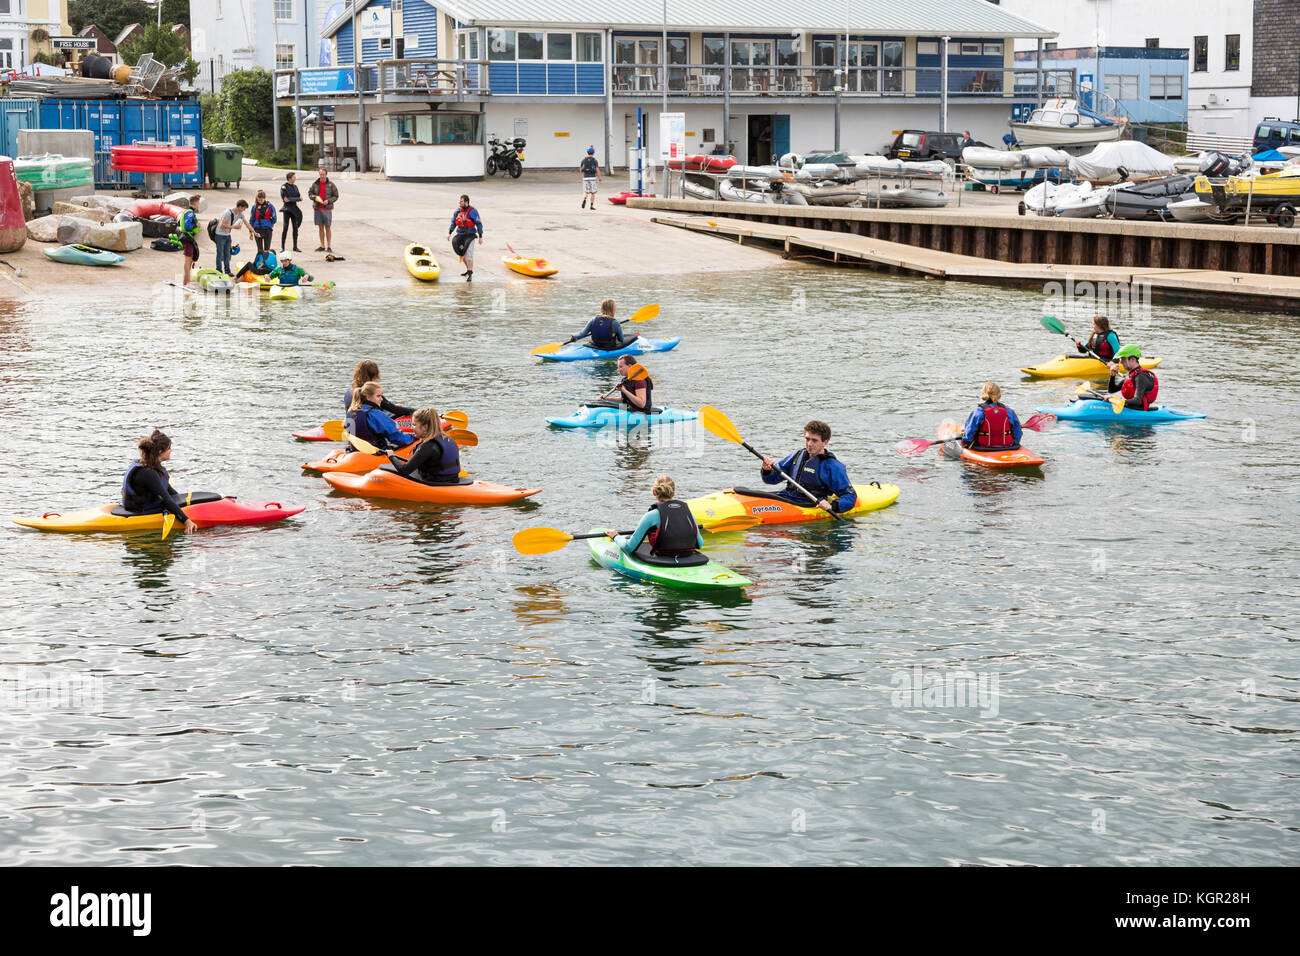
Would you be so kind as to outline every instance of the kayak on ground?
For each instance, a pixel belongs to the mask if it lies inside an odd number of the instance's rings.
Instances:
[[[980,451],[965,447],[955,440],[939,443],[940,452],[944,457],[956,460],[962,460],[992,468],[1012,468],[1037,467],[1046,463],[1044,459],[1026,448],[1004,450]]]
[[[458,484],[435,485],[408,479],[383,468],[376,468],[367,474],[328,472],[322,476],[334,489],[368,498],[416,502],[493,505],[516,501],[541,492],[540,488],[516,488],[490,482],[462,478]]]
[[[548,277],[557,273],[558,269],[548,260],[544,258],[513,255],[503,258],[503,263],[514,272],[530,277]]]
[[[195,277],[202,289],[207,292],[220,293],[230,293],[235,285],[233,277],[223,272],[210,268],[202,268],[195,273]]]
[[[413,243],[406,247],[404,255],[406,267],[412,276],[423,281],[435,281],[439,279],[441,270],[440,266],[429,247],[421,244]]]
[[[1110,374],[1108,367],[1098,360],[1089,356],[1073,356],[1061,354],[1053,359],[1038,366],[1022,368],[1019,370],[1026,375],[1038,378],[1107,378]],[[1140,358],[1141,368],[1152,369],[1158,366],[1162,361],[1161,357]]]
[[[702,526],[727,518],[749,515],[759,519],[763,525],[822,520],[831,520],[827,512],[815,507],[803,507],[777,497],[772,491],[736,488],[720,491],[701,498],[691,499],[686,502],[697,522]],[[842,514],[853,516],[886,507],[899,498],[900,490],[897,485],[873,483],[853,485],[858,498],[854,508]]]
[[[603,359],[614,359],[621,355],[637,355],[671,350],[679,344],[681,337],[672,337],[661,339],[649,339],[640,336],[630,344],[620,349],[610,350],[600,350],[587,345],[576,343],[568,343],[555,352],[539,354],[542,359],[552,361],[569,361]]]
[[[1122,407],[1119,413],[1115,413],[1109,401],[1091,399],[1083,399],[1078,402],[1059,407],[1039,407],[1036,411],[1054,414],[1061,420],[1095,423],[1124,424],[1154,423],[1207,418],[1205,413],[1186,412],[1169,406],[1162,406],[1144,411]]]
[[[82,244],[70,244],[51,249],[47,248],[41,251],[52,260],[65,263],[98,266],[110,266],[118,264],[124,261],[124,257],[120,255]]]
[[[14,516],[13,521],[17,524],[43,531],[74,532],[123,532],[160,530],[164,522],[164,513],[136,515],[126,512],[121,505],[107,504],[97,507],[64,513],[52,512],[32,517]],[[187,517],[201,528],[222,525],[246,525],[276,522],[300,513],[304,507],[283,507],[280,502],[258,501],[244,501],[207,492],[195,492],[190,497],[195,502],[182,508]]]
[[[684,559],[678,558],[650,556],[646,547],[638,548],[635,556],[627,554],[606,536],[587,539],[594,560],[604,567],[618,572],[632,579],[652,582],[685,589],[723,590],[743,588],[753,582],[698,552]],[[603,529],[591,529],[596,534]]]
[[[654,408],[648,415],[644,412],[634,412],[613,401],[598,401],[585,404],[573,415],[566,417],[550,417],[545,420],[550,426],[562,428],[598,428],[616,424],[621,428],[634,428],[646,424],[667,423],[697,419],[697,411],[689,409],[675,409],[670,407]]]

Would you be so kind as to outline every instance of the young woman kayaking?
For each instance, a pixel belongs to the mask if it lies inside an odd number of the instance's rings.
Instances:
[[[352,401],[347,411],[346,428],[348,433],[381,449],[399,449],[411,443],[411,437],[400,430],[391,416],[382,409],[383,395],[382,385],[376,381],[370,381],[351,391]]]
[[[140,439],[137,446],[140,454],[138,461],[132,463],[125,472],[122,488],[122,504],[124,509],[133,514],[154,514],[166,511],[172,513],[178,521],[183,523],[185,532],[189,533],[198,530],[198,526],[186,516],[177,501],[180,495],[170,484],[168,471],[162,464],[171,458],[172,443],[170,438],[160,430],[155,429],[150,436]]]
[[[427,407],[413,412],[412,419],[415,439],[419,442],[407,460],[388,454],[389,466],[380,466],[403,477],[428,484],[458,484],[461,467],[458,447],[454,441],[445,435],[441,427],[439,414],[435,408]]]
[[[961,439],[963,446],[980,451],[1011,450],[1019,448],[1022,431],[1021,424],[1015,412],[1001,403],[1002,392],[996,383],[990,381],[985,383],[981,392],[981,404],[970,413],[963,428]]]
[[[574,336],[572,340],[580,340],[589,335],[591,336],[591,346],[597,350],[606,351],[618,350],[630,344],[638,338],[638,333],[625,338],[621,324],[615,318],[615,299],[607,298],[601,302],[600,314],[587,323],[583,330]]]
[[[380,376],[378,364],[371,360],[362,360],[356,365],[352,374],[351,383],[345,392],[344,409],[349,410],[352,403],[354,390],[368,382],[380,382]],[[380,405],[381,409],[396,419],[413,415],[414,409],[394,403],[385,398]]]
[[[1120,348],[1120,342],[1115,332],[1111,330],[1107,316],[1096,315],[1093,321],[1092,332],[1086,345],[1078,339],[1074,340],[1079,352],[1084,355],[1090,350],[1098,355],[1105,362],[1110,362]]]
[[[655,479],[652,489],[655,501],[629,539],[612,530],[606,532],[616,545],[627,554],[633,554],[644,544],[651,555],[662,556],[693,554],[703,547],[702,535],[686,503],[676,499],[674,480],[665,474]]]

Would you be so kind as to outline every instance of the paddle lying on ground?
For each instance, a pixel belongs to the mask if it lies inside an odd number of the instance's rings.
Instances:
[[[649,304],[638,309],[627,319],[620,322],[620,326],[624,326],[629,322],[635,322],[639,323],[648,321],[654,318],[660,313],[660,306],[656,304]],[[578,340],[579,336],[571,336],[567,341],[561,342],[546,343],[531,350],[530,354],[536,355],[543,354],[551,354],[566,345]]]
[[[1043,327],[1050,331],[1064,335],[1077,345],[1078,341],[1066,331],[1062,323],[1053,316],[1044,316],[1040,321]],[[1104,364],[1109,364],[1095,352],[1086,346],[1083,346],[1085,353]]]
[[[900,442],[893,447],[897,453],[908,456],[917,456],[932,446],[959,438],[960,428],[956,423],[945,423],[940,426],[939,437],[935,440],[908,439]],[[1021,423],[1024,430],[1047,431],[1055,425],[1058,419],[1053,413],[1038,413]]]
[[[605,532],[571,534],[555,528],[541,527],[524,529],[516,533],[512,539],[514,545],[520,553],[530,555],[548,553],[558,550],[570,542],[576,540],[606,537]],[[716,521],[703,529],[712,532],[719,532],[743,530],[761,524],[760,520],[748,515],[738,515]],[[618,531],[619,535],[631,535],[635,531]]]
[[[745,441],[727,416],[715,407],[706,405],[700,408],[698,414],[700,423],[709,431],[723,439],[743,447],[761,460],[766,457]],[[773,469],[789,483],[810,499],[815,507],[820,499],[815,496],[777,466]],[[831,517],[840,521],[848,520],[842,515],[829,511]]]
[[[644,367],[638,364],[634,364],[625,379],[613,388],[601,395],[599,400],[604,400],[610,396],[622,386],[625,382],[640,381],[649,378],[649,373]]]

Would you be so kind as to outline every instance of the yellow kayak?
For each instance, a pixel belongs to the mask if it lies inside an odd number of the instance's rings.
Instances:
[[[527,257],[515,255],[504,257],[503,262],[509,269],[523,275],[531,277],[549,277],[559,272],[546,258]]]
[[[276,284],[269,287],[269,298],[276,300],[300,300],[302,297],[302,289],[298,286],[289,286]]]
[[[1080,378],[1093,379],[1108,378],[1110,374],[1106,365],[1098,360],[1087,356],[1073,356],[1062,354],[1039,366],[1020,368],[1023,374],[1037,378]],[[1160,357],[1140,358],[1140,363],[1143,368],[1150,369],[1157,367],[1162,361]]]
[[[423,281],[438,281],[440,274],[440,267],[431,250],[427,246],[413,243],[406,247],[404,256],[407,269],[413,277]]]
[[[772,486],[762,489],[729,489],[685,502],[697,522],[707,530],[708,525],[725,518],[749,516],[759,519],[762,524],[777,524],[831,519],[827,512],[814,507],[803,507],[775,497],[774,493],[784,486]],[[857,500],[855,507],[843,514],[853,516],[886,507],[899,498],[900,490],[895,484],[854,484]]]

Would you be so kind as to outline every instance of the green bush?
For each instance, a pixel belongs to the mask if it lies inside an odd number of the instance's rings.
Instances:
[[[296,161],[292,108],[280,107],[281,149],[277,151],[273,148],[274,134],[271,116],[273,98],[271,91],[271,72],[255,69],[231,73],[224,77],[219,94],[202,94],[200,99],[203,116],[203,136],[211,142],[232,142],[241,146],[246,157],[257,160],[260,164],[283,168],[294,168]],[[315,165],[315,147],[304,143],[303,156],[304,169]]]

